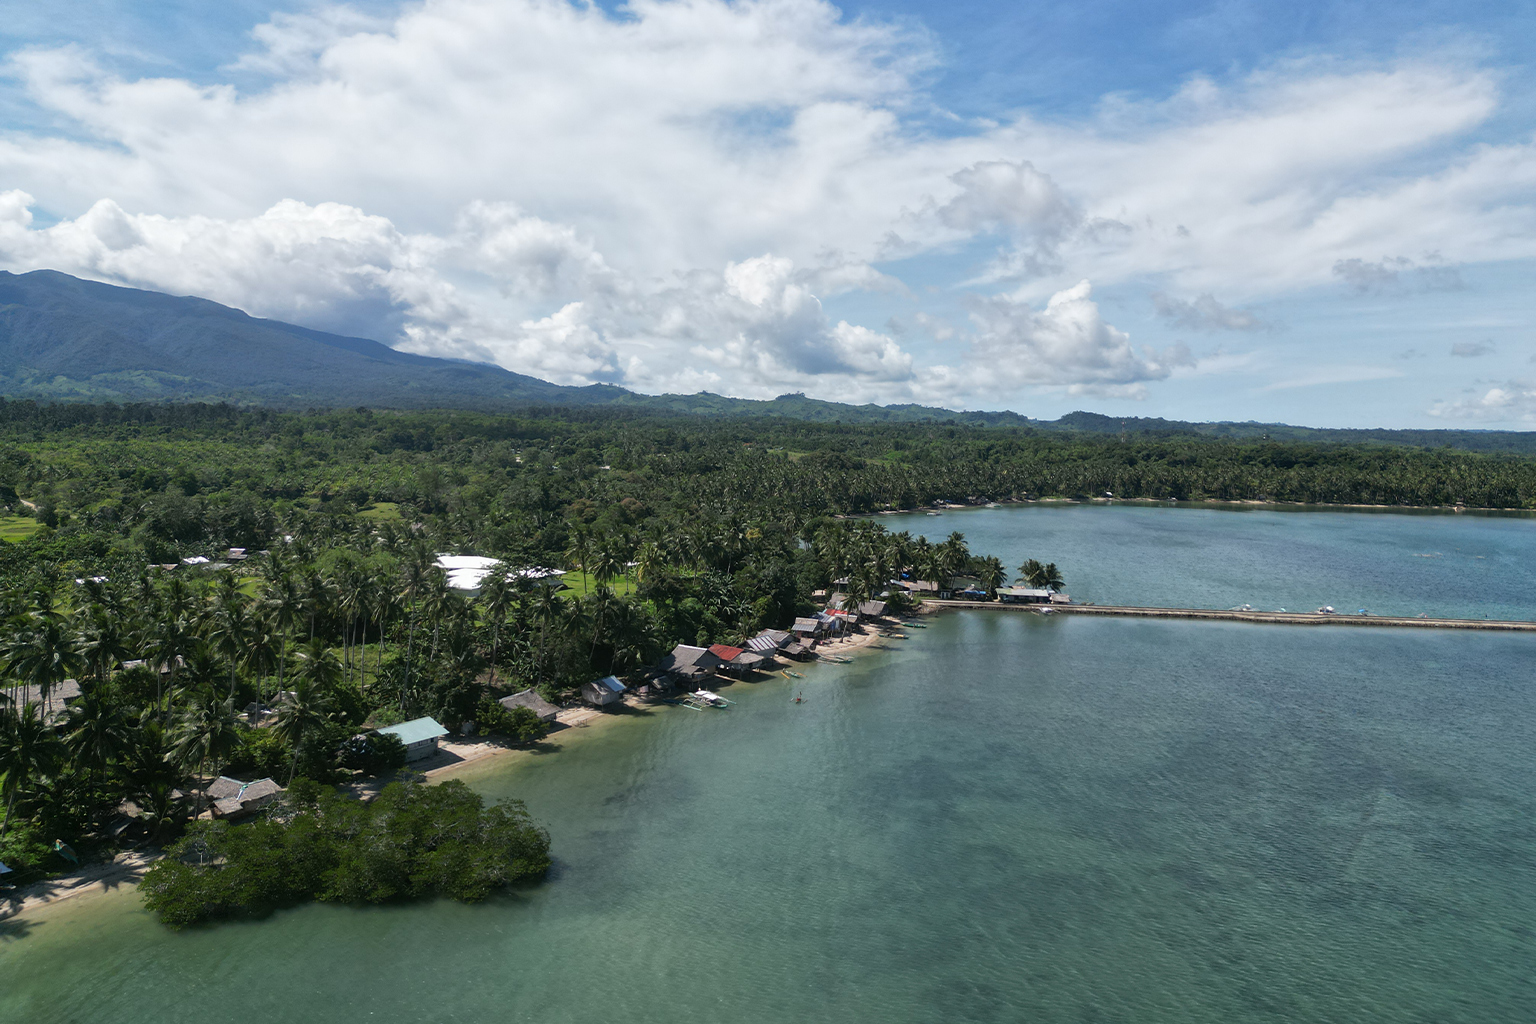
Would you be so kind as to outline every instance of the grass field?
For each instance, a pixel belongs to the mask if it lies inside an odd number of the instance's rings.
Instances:
[[[574,597],[579,598],[595,591],[598,585],[596,580],[588,574],[579,571],[571,570],[562,579],[569,589],[560,592],[562,597]],[[626,596],[635,592],[636,586],[633,579],[627,576],[611,580],[608,585],[618,596]]]
[[[377,523],[401,520],[396,502],[377,502],[368,508],[359,512],[359,516]]]
[[[39,529],[41,524],[32,518],[20,516],[2,516],[0,520],[0,540],[9,541],[18,541],[26,539]]]

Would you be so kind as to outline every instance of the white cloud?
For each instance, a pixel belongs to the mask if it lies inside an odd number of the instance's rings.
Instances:
[[[921,31],[844,16],[820,0],[637,0],[619,14],[555,0],[425,0],[384,19],[324,4],[256,27],[257,50],[233,64],[229,83],[117,78],[76,48],[13,52],[7,69],[55,131],[0,131],[0,263],[12,269],[49,266],[90,277],[205,296],[265,315],[378,336],[422,351],[487,359],[566,382],[614,379],[650,389],[702,386],[746,395],[791,386],[828,396],[900,400],[923,394],[1003,405],[1022,387],[1139,389],[1189,361],[1181,352],[1147,353],[1106,321],[1078,281],[1160,287],[1160,315],[1185,330],[1253,330],[1265,325],[1243,305],[1336,281],[1383,296],[1456,284],[1459,263],[1536,257],[1536,145],[1527,140],[1469,144],[1501,105],[1495,76],[1448,59],[1366,68],[1280,63],[1228,84],[1197,78],[1161,102],[1109,97],[1091,118],[924,127],[932,108],[919,83],[940,52]],[[858,290],[909,303],[915,291],[886,260],[907,256],[947,260],[973,296],[968,331],[907,306],[903,318],[928,328],[931,346],[908,353],[888,334],[827,314],[825,299]]]
[[[1451,419],[1467,419],[1500,422],[1536,422],[1536,385],[1526,381],[1511,381],[1491,388],[1482,394],[1459,400],[1444,400],[1436,403],[1429,411],[1432,416]]]
[[[1030,386],[1067,387],[1073,391],[1142,397],[1145,382],[1167,378],[1174,367],[1193,363],[1187,349],[1179,345],[1162,352],[1134,348],[1128,334],[1105,321],[1098,305],[1091,298],[1091,283],[1085,280],[1052,296],[1040,311],[1016,295],[998,295],[974,301],[971,317],[975,330],[970,349],[960,367],[933,367],[923,374],[919,393],[932,400],[995,405],[997,398]]]

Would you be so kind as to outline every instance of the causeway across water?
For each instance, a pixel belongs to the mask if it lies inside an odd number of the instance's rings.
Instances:
[[[1330,625],[1373,626],[1536,632],[1536,622],[1519,620],[1464,619],[1390,616],[1312,612],[1308,613],[1248,610],[1236,610],[1072,604],[1042,605],[993,602],[930,599],[923,602],[924,611],[952,608],[1002,609],[1047,614],[1101,615],[1158,618],[1227,620],[1258,623],[1313,626]]]

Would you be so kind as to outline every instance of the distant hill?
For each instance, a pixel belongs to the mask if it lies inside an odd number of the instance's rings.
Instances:
[[[1527,454],[1536,453],[1536,432],[1522,431],[1359,428],[1313,428],[1280,423],[1242,422],[1195,422],[1136,417],[1114,417],[1080,411],[1068,414],[1055,421],[1035,423],[1047,429],[1070,430],[1088,433],[1145,436],[1191,435],[1210,438],[1295,442],[1396,445],[1431,448],[1450,447],[1475,451]]]
[[[133,402],[156,401],[220,401],[281,407],[455,408],[494,411],[541,406],[623,407],[645,412],[710,416],[774,416],[814,422],[875,423],[950,422],[967,425],[1115,434],[1454,447],[1480,451],[1536,453],[1536,432],[1425,430],[1341,430],[1258,423],[1202,423],[1075,412],[1054,421],[1033,420],[1014,412],[962,412],[918,405],[848,405],[791,394],[762,402],[710,394],[646,396],[613,385],[561,386],[495,366],[402,353],[376,341],[346,337],[256,317],[211,301],[91,282],[53,271],[41,270],[19,275],[0,271],[0,397],[48,401]]]
[[[370,340],[344,337],[251,316],[211,301],[101,284],[48,270],[16,275],[0,271],[0,392],[9,397],[91,401],[220,400],[288,406],[498,407],[541,402],[564,404],[605,402],[627,392],[611,387],[567,388],[492,366],[411,355]]]

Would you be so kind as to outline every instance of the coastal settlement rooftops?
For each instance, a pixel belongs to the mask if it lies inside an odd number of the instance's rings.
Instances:
[[[542,721],[549,722],[554,721],[558,713],[558,708],[544,699],[535,691],[530,688],[500,699],[499,704],[509,712],[518,707],[525,707],[532,711]]]
[[[681,679],[696,680],[715,673],[724,662],[707,648],[680,644],[660,661],[657,667],[660,671]]]
[[[763,661],[763,657],[755,652],[741,648],[717,643],[709,648],[709,652],[720,658],[723,664],[721,671],[735,677],[742,677],[758,669]]]
[[[24,707],[30,704],[36,704],[46,721],[62,714],[68,704],[82,697],[82,690],[77,680],[66,679],[50,688],[47,700],[43,700],[40,687],[35,685],[22,686],[14,690],[0,688],[0,704],[9,704],[14,697],[14,702],[17,707]]]
[[[449,731],[431,717],[424,717],[403,723],[379,729],[378,733],[396,736],[405,745],[407,760],[412,761],[427,757],[436,752],[440,737],[447,735]]]
[[[228,818],[254,812],[271,803],[284,790],[269,777],[247,783],[230,777],[221,777],[208,787],[207,795],[212,803],[211,812],[214,817]]]
[[[759,653],[768,654],[784,648],[794,640],[792,634],[786,631],[773,629],[767,629],[748,641],[748,648]]]

